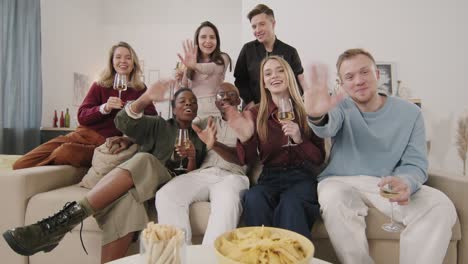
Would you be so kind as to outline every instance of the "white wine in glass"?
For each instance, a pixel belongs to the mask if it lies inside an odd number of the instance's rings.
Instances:
[[[393,216],[393,202],[389,202],[391,203],[391,219],[390,223],[386,223],[382,225],[382,229],[388,232],[401,232],[404,228],[404,226],[394,221]],[[397,197],[399,194],[398,192],[394,192],[391,187],[392,186],[387,184],[380,189],[380,195],[385,198],[390,199]]]
[[[281,98],[279,103],[277,117],[279,121],[291,121],[295,119],[295,116],[293,106],[291,101],[290,98]],[[287,144],[283,145],[282,147],[296,146],[298,144],[292,144],[291,139],[288,135],[287,137],[288,141]]]
[[[190,148],[190,142],[187,129],[178,129],[178,132],[175,143],[175,147],[183,148],[188,149]],[[183,167],[183,157],[180,157],[180,162],[179,167],[174,169],[174,170],[179,171],[186,171],[187,169]]]
[[[127,90],[127,79],[126,75],[122,74],[116,73],[114,77],[114,82],[113,86],[114,90],[118,90],[119,94],[119,99],[121,99],[121,92]]]

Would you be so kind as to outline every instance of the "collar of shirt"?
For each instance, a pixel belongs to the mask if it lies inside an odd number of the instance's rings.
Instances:
[[[274,55],[278,53],[280,48],[279,45],[282,43],[276,36],[275,34],[275,41],[274,43],[272,52],[267,52],[264,45],[257,40],[255,40],[256,49],[260,51],[260,54],[266,54],[267,56],[272,55]],[[283,56],[281,55],[280,55],[281,57]]]

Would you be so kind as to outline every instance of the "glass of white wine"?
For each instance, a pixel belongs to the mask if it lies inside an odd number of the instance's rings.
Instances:
[[[393,218],[393,202],[389,202],[391,203],[391,219],[390,223],[386,223],[382,225],[382,229],[388,232],[401,232],[404,228],[404,226],[399,223],[395,222]],[[392,186],[388,184],[385,184],[380,190],[380,195],[385,198],[389,199],[394,198],[399,195],[399,193],[392,190]]]
[[[114,77],[114,81],[113,88],[114,90],[118,90],[119,94],[119,99],[121,99],[121,92],[127,90],[127,76],[123,74],[116,73]]]
[[[188,149],[190,148],[190,142],[188,134],[188,129],[178,129],[178,132],[175,143],[175,147],[183,148]],[[183,157],[180,157],[180,162],[179,167],[174,169],[176,171],[186,171],[187,169],[183,167]]]
[[[291,121],[295,119],[295,116],[293,106],[291,101],[289,97],[285,98],[280,98],[278,109],[277,117],[279,121],[285,121],[289,120]],[[291,137],[287,136],[288,141],[287,144],[286,144],[281,147],[287,147],[294,146],[298,145],[291,142]]]

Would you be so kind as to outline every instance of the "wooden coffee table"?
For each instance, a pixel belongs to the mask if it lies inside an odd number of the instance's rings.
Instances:
[[[187,250],[186,254],[187,264],[214,264],[218,263],[215,254],[214,248],[209,246],[195,245],[190,245],[192,246],[187,246]],[[108,264],[145,264],[144,260],[142,256],[138,254],[136,254],[110,262]],[[310,262],[310,264],[328,264],[330,263],[319,259],[313,258]]]

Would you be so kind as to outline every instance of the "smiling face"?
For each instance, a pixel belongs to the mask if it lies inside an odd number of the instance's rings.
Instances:
[[[240,103],[239,93],[237,88],[233,85],[229,83],[222,83],[218,89],[216,95],[216,99],[215,103],[216,107],[220,110],[221,114],[224,114],[224,107],[228,105],[234,106],[237,107]]]
[[[343,61],[339,69],[339,73],[343,88],[352,99],[358,104],[365,105],[370,103],[378,98],[377,91],[379,75],[379,72],[374,63],[370,58],[362,54],[357,55]]]
[[[114,51],[113,53],[112,60],[113,67],[116,72],[120,74],[123,74],[128,76],[132,71],[134,67],[134,64],[132,56],[130,50],[124,47],[117,47]]]
[[[197,44],[201,52],[202,57],[206,58],[214,52],[216,48],[218,43],[216,34],[214,30],[210,27],[209,26],[205,26],[200,29],[197,40]]]
[[[273,17],[266,15],[268,14],[260,13],[262,14],[255,15],[250,21],[253,32],[253,34],[257,40],[261,43],[270,42],[274,40],[275,36],[274,29],[275,25],[275,21]]]
[[[288,81],[289,81],[286,72],[286,70],[282,64],[278,60],[274,59],[270,59],[266,61],[263,67],[263,80],[265,89],[269,90],[271,94],[276,96],[283,97],[289,95],[288,86],[289,88]]]
[[[197,115],[198,106],[196,97],[191,90],[185,90],[175,95],[173,106],[173,112],[177,121],[184,123],[191,122]]]

